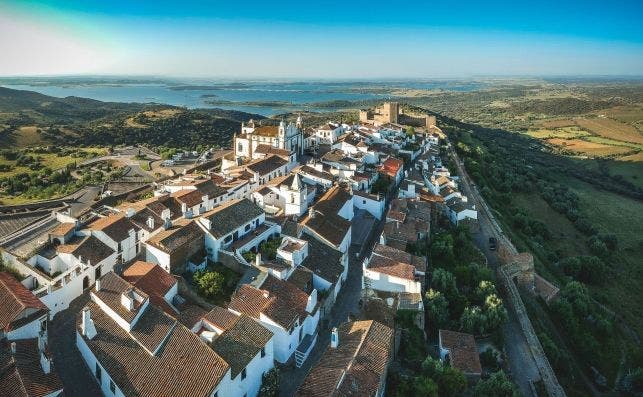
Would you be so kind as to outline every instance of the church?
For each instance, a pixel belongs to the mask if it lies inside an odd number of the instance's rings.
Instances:
[[[303,152],[304,145],[303,140],[303,133],[301,115],[294,124],[291,122],[287,124],[282,120],[278,126],[268,125],[260,125],[252,120],[246,124],[242,123],[241,134],[235,134],[233,141],[233,158],[224,159],[223,169],[242,164],[263,157],[268,153],[290,157],[292,160],[297,161]]]

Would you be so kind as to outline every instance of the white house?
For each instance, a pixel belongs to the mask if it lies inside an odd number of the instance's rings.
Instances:
[[[307,212],[308,207],[314,200],[316,189],[314,186],[310,186],[303,182],[297,172],[286,176],[275,179],[260,189],[252,193],[252,198],[254,202],[267,212],[273,214],[293,215],[300,216]]]
[[[332,187],[335,179],[334,175],[324,170],[322,163],[314,163],[316,164],[306,165],[302,166],[295,170],[302,178],[304,182],[320,185],[325,189]]]
[[[0,312],[0,340],[7,338],[10,342],[14,340],[37,338],[44,335],[46,341],[49,308],[34,295],[23,285],[10,274],[6,272],[0,272],[0,298],[3,308]]]
[[[90,294],[91,300],[82,310],[76,332],[76,344],[85,363],[99,385],[103,395],[121,397],[134,395],[151,397],[161,395],[191,397],[236,396],[232,387],[231,366],[204,342],[182,324],[152,304],[148,295],[112,272],[102,277]]]
[[[365,210],[378,219],[382,219],[386,207],[385,202],[385,198],[380,195],[376,195],[361,191],[357,191],[353,190],[353,204],[355,208],[361,209]]]
[[[276,362],[285,363],[294,353],[296,366],[300,367],[308,356],[317,339],[317,327],[320,315],[317,299],[317,290],[313,290],[309,295],[289,282],[280,280],[266,273],[262,273],[258,279],[252,284],[244,284],[240,286],[232,297],[228,309],[236,314],[246,314],[262,324],[274,334],[274,355]]]
[[[362,288],[368,288],[379,291],[410,293],[422,293],[426,268],[426,263],[424,258],[418,257],[401,250],[388,246],[376,244],[370,257],[366,258],[363,263],[363,269]]]

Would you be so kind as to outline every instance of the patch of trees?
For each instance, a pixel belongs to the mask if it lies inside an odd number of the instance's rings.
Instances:
[[[464,227],[459,227],[450,231],[436,234],[433,238],[430,247],[431,265],[434,269],[431,275],[430,287],[425,294],[425,308],[431,333],[436,333],[440,328],[457,329],[477,335],[483,335],[495,332],[506,321],[507,312],[494,284],[494,275],[491,269],[478,263],[482,258],[480,252],[473,246],[468,230]]]
[[[209,266],[205,269],[196,271],[193,275],[188,275],[187,278],[191,278],[191,283],[196,289],[199,295],[203,297],[207,300],[216,304],[221,304],[226,301],[232,293],[240,277],[237,273],[219,263]]]
[[[516,113],[534,113],[552,115],[574,115],[586,113],[595,110],[608,108],[615,105],[613,101],[587,100],[570,97],[566,98],[552,98],[540,100],[533,100],[514,102],[511,106],[511,110]]]

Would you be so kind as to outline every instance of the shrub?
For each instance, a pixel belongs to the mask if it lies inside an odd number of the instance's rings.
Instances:
[[[491,375],[488,379],[479,381],[473,391],[473,395],[477,397],[518,397],[520,394],[515,386],[502,370]]]
[[[222,293],[224,285],[225,280],[223,276],[219,273],[215,271],[207,270],[201,270],[194,273],[193,280],[199,291],[204,297],[209,298],[213,298],[217,296]]]
[[[259,397],[276,397],[279,393],[279,382],[280,376],[279,372],[277,368],[273,368],[262,375],[262,383],[259,392]]]

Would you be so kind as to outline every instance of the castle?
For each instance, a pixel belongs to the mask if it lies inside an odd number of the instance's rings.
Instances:
[[[380,125],[389,123],[407,125],[421,127],[428,129],[436,125],[436,116],[426,116],[418,117],[405,114],[400,111],[400,107],[398,102],[386,102],[380,107],[376,107],[372,110],[368,109],[364,109],[360,110],[359,117],[360,122],[369,124]]]

